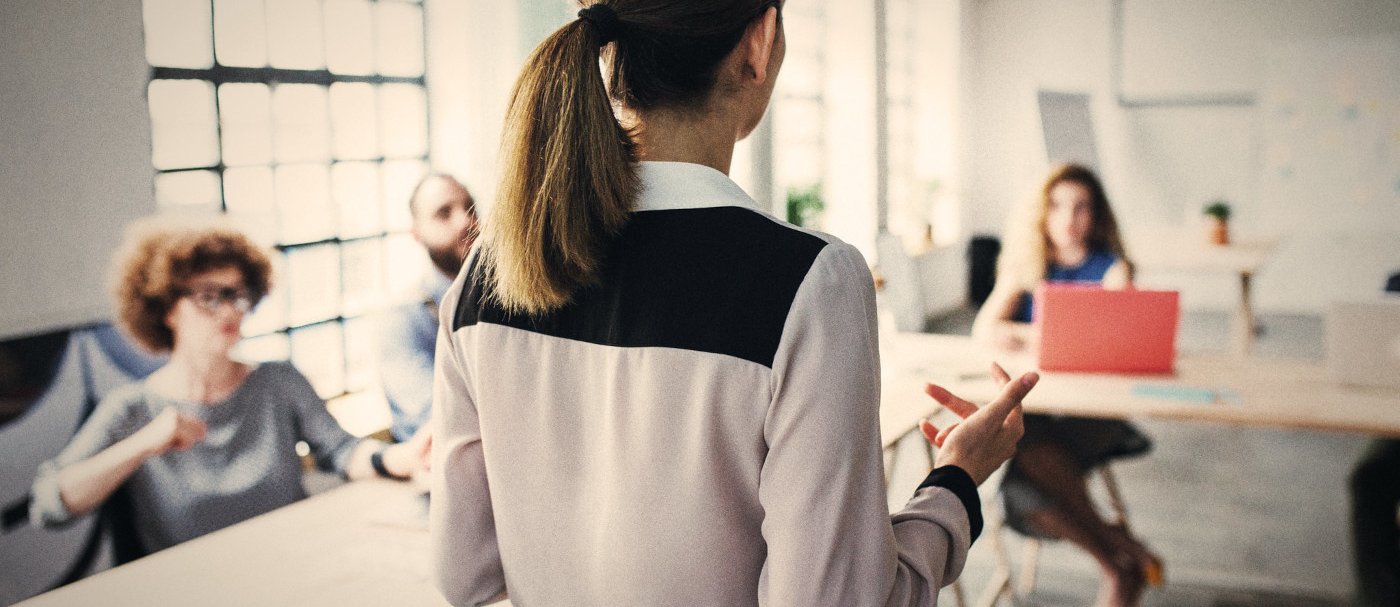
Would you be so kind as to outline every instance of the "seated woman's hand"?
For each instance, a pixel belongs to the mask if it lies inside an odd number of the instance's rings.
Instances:
[[[994,363],[992,373],[1003,389],[998,398],[981,408],[934,384],[926,384],[925,392],[964,420],[939,430],[926,419],[919,424],[927,439],[939,448],[935,466],[954,465],[964,469],[979,486],[1003,463],[1013,455],[1017,444],[1024,432],[1021,401],[1038,381],[1039,375],[1033,372],[1025,374],[1013,382],[1004,370]]]
[[[173,407],[167,407],[134,435],[152,458],[161,455],[172,449],[179,451],[187,450],[204,439],[207,431],[207,426],[200,420]]]

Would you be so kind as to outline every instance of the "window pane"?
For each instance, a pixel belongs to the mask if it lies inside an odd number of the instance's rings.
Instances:
[[[343,315],[357,315],[369,311],[380,304],[383,293],[383,245],[379,239],[363,239],[342,244],[343,276],[344,282]]]
[[[344,162],[333,165],[331,171],[333,196],[339,211],[340,237],[351,238],[376,234],[382,230],[382,225],[379,202],[379,176],[378,167],[375,163],[363,162]]]
[[[224,200],[226,213],[233,219],[258,242],[267,243],[275,243],[278,237],[274,182],[272,170],[267,167],[228,168],[224,174]]]
[[[219,88],[219,107],[224,164],[232,166],[270,163],[272,159],[271,92],[265,84],[244,83],[222,84]]]
[[[239,343],[234,358],[249,362],[261,362],[284,361],[290,359],[290,341],[287,335],[283,333],[275,333],[267,335],[245,339]]]
[[[424,54],[422,9],[414,5],[385,2],[376,4],[377,16],[376,46],[378,51],[378,68],[380,73],[393,76],[418,76],[424,73]]]
[[[806,97],[814,97],[822,95],[821,64],[811,61],[804,61],[798,60],[783,66],[778,85],[786,95]]]
[[[344,324],[346,356],[346,389],[351,392],[365,390],[378,384],[378,347],[377,343],[378,331],[373,318],[368,316],[346,320]]]
[[[378,148],[375,107],[375,91],[373,85],[362,83],[333,83],[329,90],[332,126],[333,146],[333,155],[340,159],[369,159],[377,157],[379,153]]]
[[[288,270],[285,281],[289,296],[290,325],[301,325],[333,318],[339,315],[340,273],[340,246],[334,243],[294,248],[287,251]]]
[[[269,292],[245,320],[242,329],[243,335],[253,337],[275,333],[288,326],[286,277],[288,264],[285,256],[275,252],[268,252],[273,266],[272,286]],[[279,359],[284,361],[287,357],[285,351]]]
[[[262,67],[267,65],[267,34],[263,0],[215,0],[215,45],[216,55],[220,64],[231,66]]]
[[[413,299],[418,292],[417,287],[424,273],[428,268],[428,259],[421,245],[408,234],[394,234],[385,238],[385,259],[386,275],[385,290],[391,302],[400,302]]]
[[[214,88],[209,82],[193,80],[152,80],[148,90],[152,127],[152,161],[157,170],[209,166],[217,164],[219,159],[215,121]]]
[[[269,36],[269,59],[273,67],[293,69],[319,69],[325,66],[323,53],[322,22],[319,3],[315,0],[274,0],[267,3]]]
[[[304,84],[277,85],[272,92],[274,123],[275,157],[279,163],[324,160],[328,159],[329,147],[329,128],[327,112],[327,90],[324,86]]]
[[[336,73],[363,75],[372,73],[374,69],[373,44],[373,31],[370,3],[363,0],[338,0],[326,2],[324,7],[326,40],[326,62],[329,70]]]
[[[200,208],[218,210],[220,205],[220,184],[218,175],[211,171],[186,171],[182,172],[158,174],[155,179],[155,193],[158,206],[165,208]]]
[[[310,242],[331,237],[334,233],[334,212],[329,195],[329,177],[326,165],[282,165],[275,170],[276,203],[281,231],[280,242],[286,244]]]
[[[186,68],[207,68],[213,65],[212,27],[209,0],[143,0],[143,11],[145,33],[146,55],[150,65]]]
[[[341,325],[337,322],[330,322],[292,331],[291,338],[292,362],[307,378],[322,398],[328,398],[345,393],[344,362],[344,345]]]
[[[383,214],[386,231],[406,231],[411,228],[412,218],[407,202],[412,190],[417,183],[427,172],[427,165],[421,161],[412,160],[386,161],[382,167],[383,183]]]
[[[379,122],[382,148],[385,158],[421,157],[427,153],[427,119],[426,100],[423,88],[409,84],[388,84],[379,88]]]

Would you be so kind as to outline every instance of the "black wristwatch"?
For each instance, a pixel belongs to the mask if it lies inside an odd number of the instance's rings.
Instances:
[[[384,446],[371,453],[370,462],[377,475],[386,478],[398,480],[403,480],[409,477],[394,475],[385,465],[383,459],[384,454],[388,447]]]

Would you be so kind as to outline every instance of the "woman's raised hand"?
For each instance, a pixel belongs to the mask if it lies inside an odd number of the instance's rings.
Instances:
[[[1033,372],[1023,375],[1014,382],[999,365],[993,363],[992,372],[1002,389],[1001,394],[989,404],[980,408],[935,384],[925,384],[926,393],[963,419],[940,430],[927,420],[921,421],[920,426],[926,438],[939,448],[935,466],[954,465],[964,469],[979,486],[1004,462],[1014,454],[1016,446],[1024,431],[1023,423],[1022,400],[1039,380],[1039,375]]]

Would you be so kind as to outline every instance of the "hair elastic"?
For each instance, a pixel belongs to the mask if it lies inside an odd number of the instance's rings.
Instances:
[[[600,46],[617,39],[622,32],[623,24],[618,18],[615,11],[610,7],[600,2],[582,9],[577,13],[577,17],[588,23],[598,37]]]

